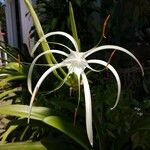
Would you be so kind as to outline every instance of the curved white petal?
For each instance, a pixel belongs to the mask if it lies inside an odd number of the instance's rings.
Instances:
[[[89,65],[91,62],[91,64],[95,63],[93,64],[99,64],[104,66],[108,66],[106,67],[111,70],[111,71],[115,77],[117,82],[118,89],[117,98],[115,104],[111,109],[111,110],[115,108],[116,107],[118,103],[120,98],[121,88],[121,82],[119,76],[117,72],[111,65],[106,62],[101,60],[97,60],[93,59],[94,60],[89,60],[87,61]]]
[[[85,102],[86,120],[86,127],[88,138],[90,142],[90,143],[93,147],[93,136],[92,121],[92,111],[91,96],[90,89],[88,81],[86,76],[85,73],[83,73],[81,74],[84,88]]]
[[[36,85],[33,91],[32,96],[30,102],[29,113],[28,120],[28,124],[29,122],[32,109],[32,105],[34,101],[36,95],[41,85],[44,80],[51,72],[60,67],[64,66],[64,64],[62,63],[58,63],[60,64],[56,64],[50,68],[41,76]]]
[[[48,37],[55,35],[59,35],[64,36],[70,40],[74,46],[77,52],[78,50],[79,52],[79,48],[76,41],[75,40],[70,34],[60,31],[55,31],[57,32],[51,32],[47,34],[46,34],[41,38],[40,38],[33,48],[31,52],[31,57],[41,42],[43,41]]]
[[[139,65],[142,72],[143,77],[144,75],[144,70],[141,64],[138,60],[131,52],[124,48],[118,46],[112,45],[103,45],[105,46],[101,46],[94,48],[93,48],[86,52],[85,53],[84,57],[86,58],[87,57],[92,54],[101,50],[109,49],[113,49],[118,50],[124,52],[133,58],[138,64]]]
[[[94,72],[99,72],[103,70],[97,70],[92,68],[91,66],[87,65],[87,68],[93,71]]]
[[[31,94],[32,92],[32,75],[33,69],[35,65],[35,64],[40,57],[46,54],[51,53],[55,53],[63,55],[67,57],[69,55],[67,53],[57,50],[49,50],[41,53],[35,58],[30,66],[28,73],[27,82],[28,89]]]
[[[55,42],[48,42],[48,43],[61,46],[69,50],[70,51],[72,51],[72,49],[65,45],[61,43]]]

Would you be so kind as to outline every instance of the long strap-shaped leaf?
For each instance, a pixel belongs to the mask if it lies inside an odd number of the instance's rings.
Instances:
[[[73,123],[71,123],[62,118],[57,116],[53,116],[52,114],[52,110],[48,109],[50,108],[42,107],[33,107],[32,110],[30,118],[33,119],[39,120],[59,130],[67,135],[78,143],[87,150],[91,149],[88,141],[86,137],[86,133],[84,133],[84,131],[81,127],[79,128],[73,126]],[[30,107],[26,105],[7,105],[5,106],[0,106],[0,114],[11,115],[24,118],[28,118],[29,112]]]
[[[0,144],[0,149],[3,150],[19,150],[17,149],[26,150],[47,150],[47,149],[44,145],[43,146],[41,142],[31,142],[27,141],[29,142],[21,142],[11,143],[7,144],[9,143],[5,144]]]
[[[13,89],[12,89],[5,91],[1,93],[0,94],[0,99],[1,99],[6,96],[15,92],[19,91],[19,88],[15,88]]]
[[[27,141],[25,142],[18,142],[3,144],[0,145],[0,149],[3,150],[20,150],[18,149],[25,150],[76,150],[76,146],[75,148],[70,142],[70,144],[66,144],[64,141],[64,144],[62,140],[61,142],[54,139],[55,140],[44,139],[43,140],[36,142]]]
[[[0,145],[5,143],[7,138],[11,132],[15,130],[18,126],[19,125],[12,125],[2,134],[1,138]]]
[[[19,75],[15,76],[9,76],[5,78],[0,81],[0,85],[1,87],[6,85],[8,82],[18,80],[25,79],[27,77],[24,75]]]

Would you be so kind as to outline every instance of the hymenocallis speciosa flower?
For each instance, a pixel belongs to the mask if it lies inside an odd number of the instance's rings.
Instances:
[[[119,76],[116,70],[109,63],[102,60],[96,59],[89,59],[88,55],[89,56],[94,53],[97,52],[104,50],[112,49],[124,52],[133,58],[138,64],[142,72],[142,75],[144,75],[144,71],[142,66],[136,57],[130,52],[124,48],[118,46],[112,45],[106,45],[95,47],[85,52],[80,52],[79,48],[76,41],[75,40],[72,36],[64,32],[59,31],[55,32],[52,32],[45,35],[36,43],[32,50],[31,55],[33,55],[35,51],[42,41],[43,41],[48,37],[56,35],[60,35],[69,39],[72,43],[74,47],[75,51],[63,44],[59,43],[54,43],[66,48],[68,51],[68,53],[62,51],[61,49],[59,50],[54,49],[48,50],[38,55],[33,61],[30,67],[28,75],[28,88],[30,92],[32,95],[30,103],[30,110],[28,120],[29,122],[31,112],[32,110],[32,105],[38,91],[42,83],[47,76],[55,70],[59,68],[67,67],[68,71],[68,72],[62,83],[59,87],[54,90],[58,89],[65,83],[72,73],[77,75],[78,83],[78,88],[80,92],[80,90],[81,80],[83,87],[84,91],[85,103],[86,125],[86,129],[88,138],[91,145],[93,145],[93,139],[92,118],[92,110],[91,97],[91,93],[89,84],[85,70],[86,68],[90,70],[95,72],[99,72],[99,70],[96,70],[91,67],[91,64],[96,64],[101,65],[108,68],[113,74],[115,77],[117,83],[118,91],[116,101],[114,105],[111,109],[114,109],[117,105],[119,101],[121,89],[121,84]],[[62,60],[62,62],[55,64],[51,64],[47,71],[45,71],[36,84],[33,90],[32,89],[32,75],[33,69],[37,61],[41,56],[46,55],[49,53],[53,54],[57,54],[66,58]]]

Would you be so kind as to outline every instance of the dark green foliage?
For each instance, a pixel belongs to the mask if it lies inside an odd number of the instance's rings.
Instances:
[[[90,48],[95,45],[99,41],[100,35],[100,29],[101,31],[99,12],[100,4],[101,3],[90,0],[83,0],[85,1],[77,0],[79,1],[71,0],[72,3],[74,11],[76,23],[78,32],[82,45],[81,44],[82,49],[86,49]],[[71,33],[71,28],[69,20],[69,5],[68,1],[61,0],[52,0],[42,1],[38,0],[37,3],[36,7],[37,13],[41,22],[43,29],[46,33],[53,31],[59,31],[59,30]]]
[[[137,42],[136,39],[137,34],[141,29],[148,28],[150,25],[150,11],[149,6],[150,8],[150,2],[147,0],[140,1],[138,0],[134,0],[132,1],[128,0],[126,1],[120,0],[115,3],[114,4],[114,8],[112,13],[111,11],[112,16],[111,27],[110,25],[111,36],[111,40],[116,43],[124,44],[124,45],[128,43],[129,42]]]

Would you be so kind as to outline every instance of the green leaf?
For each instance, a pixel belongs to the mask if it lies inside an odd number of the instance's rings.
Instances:
[[[25,3],[32,17],[33,21],[34,24],[39,37],[40,38],[42,38],[44,36],[44,32],[41,25],[37,15],[34,10],[32,6],[29,1],[30,0],[24,0]],[[45,57],[48,63],[51,64],[57,64],[57,62],[55,58],[51,52],[49,55],[45,55]],[[41,42],[41,44],[44,52],[45,51],[50,50],[50,48],[46,39]],[[55,76],[59,79],[62,80],[62,79],[57,72],[58,71],[53,71]],[[60,69],[63,75],[65,76],[66,74],[62,69],[61,67]]]
[[[34,24],[39,37],[40,38],[44,36],[44,32],[41,25],[37,15],[34,10],[30,2],[28,1],[30,0],[24,0],[25,3],[32,17],[33,21]],[[43,50],[44,51],[50,50],[50,48],[48,44],[46,38],[45,40],[41,42]],[[52,57],[52,53],[51,55],[50,53],[51,56],[49,57],[49,55],[46,55],[45,56],[48,63],[53,64],[51,58],[50,57]]]
[[[5,143],[7,138],[11,132],[15,130],[18,126],[19,125],[12,125],[7,129],[8,130],[4,132],[1,137],[2,138],[0,142],[0,144],[1,144]]]
[[[2,99],[4,97],[17,91],[19,91],[19,88],[15,88],[10,90],[4,91],[4,92],[0,94],[0,99]]]
[[[3,106],[0,106],[0,114],[9,115],[15,116],[23,118],[28,118],[29,108],[29,106],[27,105],[7,105]],[[44,120],[43,119],[51,114],[51,110],[47,108],[43,107],[34,107],[32,108],[31,117],[33,119],[40,120]]]
[[[4,144],[0,144],[0,149],[3,150],[19,150],[17,149],[25,150],[59,150],[57,149],[62,150],[76,150],[76,146],[75,148],[74,145],[72,143],[70,144],[67,143],[67,144],[62,141],[56,140],[55,139],[53,140],[46,139],[36,142],[27,141],[25,142],[20,142],[10,143]]]
[[[46,117],[43,121],[51,126],[52,126],[57,129],[64,133],[73,139],[87,150],[90,149],[90,146],[86,136],[85,137],[86,133],[83,132],[81,128],[80,129],[74,126],[73,127],[73,123],[70,123],[63,119],[57,116],[48,116],[50,117]]]
[[[86,134],[82,128],[80,127],[81,128],[74,127],[72,121],[71,123],[66,120],[61,118],[61,117],[56,116],[52,116],[52,110],[48,109],[50,108],[41,107],[37,107],[33,106],[30,119],[34,119],[42,121],[47,124],[59,130],[65,134],[67,135],[78,143],[87,150],[91,149],[90,148],[90,145],[87,138]],[[0,114],[10,115],[19,117],[24,118],[28,118],[28,115],[30,107],[26,105],[8,105],[4,106],[0,106]]]
[[[24,75],[20,75],[16,76],[8,76],[0,81],[0,86],[5,86],[8,82],[16,80],[25,79],[27,77]]]
[[[23,67],[20,63],[16,62],[11,62],[7,64],[5,68],[6,69],[10,69],[14,70],[18,72],[22,72],[23,68]]]
[[[72,32],[73,36],[77,43],[80,50],[80,38],[79,40],[76,26],[74,14],[71,2],[69,2],[69,16],[71,27]]]
[[[0,144],[0,149],[3,150],[19,150],[17,149],[26,150],[47,150],[47,149],[43,144],[42,146],[41,142],[15,142],[17,143],[2,144]],[[51,149],[53,150],[53,148]]]

